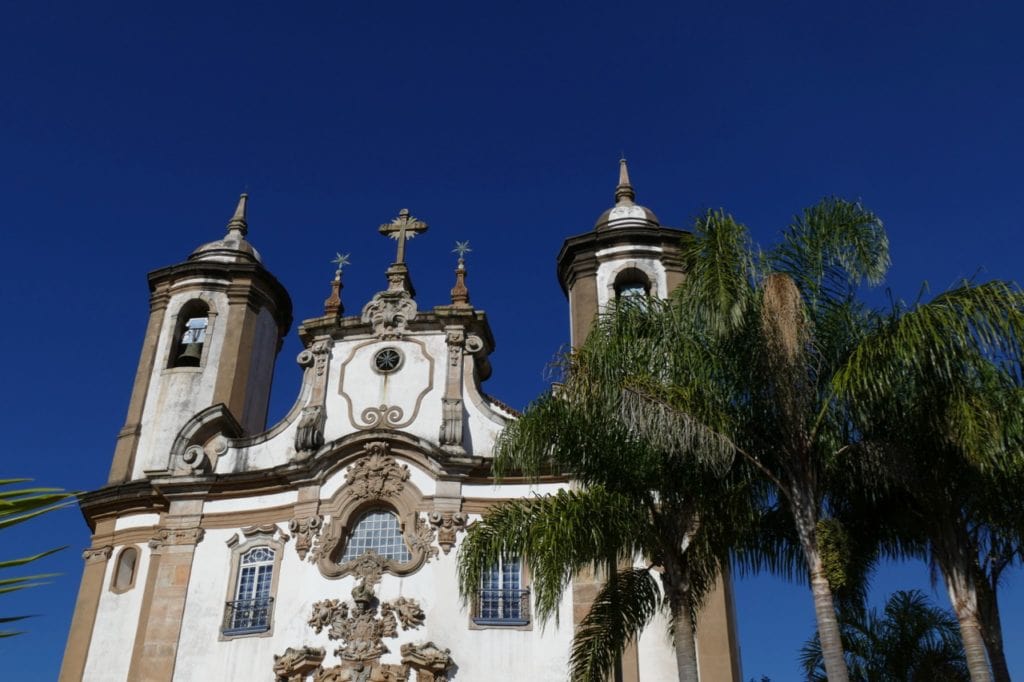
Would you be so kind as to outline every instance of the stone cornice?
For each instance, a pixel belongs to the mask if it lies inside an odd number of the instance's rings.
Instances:
[[[489,474],[490,462],[480,457],[465,456],[455,457],[422,440],[403,433],[386,430],[372,430],[353,434],[324,445],[313,457],[269,469],[234,473],[154,478],[103,488],[79,496],[80,509],[91,529],[95,531],[97,519],[122,515],[131,512],[166,512],[171,499],[195,498],[220,499],[245,497],[297,490],[312,483],[321,483],[360,453],[369,441],[387,441],[395,454],[415,462],[432,473],[438,480],[469,477],[484,478]]]
[[[595,273],[597,268],[596,252],[603,249],[619,246],[657,246],[665,248],[666,252],[658,258],[668,266],[675,266],[681,269],[682,263],[678,255],[682,239],[688,237],[691,233],[687,231],[668,227],[624,227],[599,230],[594,230],[566,239],[556,259],[558,279],[564,293],[568,296],[568,288],[575,279],[582,275]]]
[[[189,261],[154,270],[148,274],[149,287],[152,292],[177,280],[193,278],[224,280],[232,284],[247,285],[252,291],[253,301],[262,299],[275,318],[284,335],[290,329],[293,319],[292,301],[286,289],[273,274],[259,263],[233,263],[213,261]]]

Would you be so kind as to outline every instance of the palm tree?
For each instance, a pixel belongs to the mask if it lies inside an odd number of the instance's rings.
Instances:
[[[696,346],[694,338],[679,335],[669,308],[656,300],[640,305],[626,304],[605,314],[582,348],[564,359],[565,382],[553,393],[542,397],[503,433],[497,444],[494,471],[499,477],[513,472],[532,477],[553,472],[571,475],[575,486],[558,494],[508,502],[493,509],[470,528],[459,554],[460,588],[471,598],[479,587],[482,570],[509,555],[521,556],[531,569],[538,616],[544,620],[554,615],[572,577],[591,569],[605,581],[591,608],[576,630],[570,659],[572,680],[604,680],[615,667],[623,650],[662,608],[669,613],[680,681],[698,680],[694,636],[694,616],[725,562],[732,537],[755,518],[750,505],[751,486],[732,468],[733,446],[716,431],[694,419],[664,438],[659,412],[637,411],[628,389],[634,378],[656,378],[681,390],[699,385],[698,374],[681,362],[695,351],[680,352],[680,346]]]
[[[22,488],[10,490],[0,491],[0,529],[7,528],[66,505],[73,494],[51,488]],[[51,577],[52,573],[13,577],[0,579],[0,594],[12,592],[40,585],[39,581]],[[57,548],[29,556],[0,562],[0,569],[17,568],[28,564],[51,554],[63,548]],[[4,625],[22,620],[28,616],[0,616],[0,624]],[[28,479],[0,479],[0,488],[23,483]],[[0,634],[0,638],[10,637],[21,633],[16,631],[2,630]]]
[[[873,482],[901,504],[891,522],[904,536],[922,539],[925,557],[941,572],[960,626],[972,680],[991,680],[989,666],[999,682],[1010,680],[1003,650],[997,595],[998,582],[1007,567],[1021,560],[1023,527],[1017,496],[1024,479],[1024,391],[1021,387],[1021,340],[1024,336],[1024,295],[1013,285],[1001,281],[977,285],[966,283],[912,309],[896,305],[836,377],[835,387],[858,407],[857,421],[866,439],[879,445],[879,473]]]
[[[922,592],[914,591],[898,591],[890,596],[881,615],[875,610],[852,609],[840,611],[841,629],[848,667],[852,678],[861,682],[966,682],[969,678],[962,645],[958,636],[956,619],[943,609],[930,605]],[[816,635],[805,644],[801,652],[801,664],[810,682],[826,682],[820,643]]]

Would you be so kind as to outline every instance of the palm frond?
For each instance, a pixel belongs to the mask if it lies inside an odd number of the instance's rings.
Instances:
[[[662,606],[662,594],[657,582],[647,568],[618,570],[605,584],[597,595],[589,611],[580,624],[574,637],[570,657],[570,679],[576,682],[605,682],[629,642],[636,639]]]

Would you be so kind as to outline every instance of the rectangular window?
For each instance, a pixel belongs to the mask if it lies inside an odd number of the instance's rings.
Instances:
[[[222,634],[229,635],[252,634],[269,630],[273,600],[271,596],[275,551],[267,547],[258,547],[242,555],[238,574],[234,600],[227,603]]]
[[[480,625],[525,625],[529,623],[529,590],[522,589],[521,562],[520,557],[511,557],[503,560],[488,569],[482,577],[481,587],[473,619],[474,623]]]

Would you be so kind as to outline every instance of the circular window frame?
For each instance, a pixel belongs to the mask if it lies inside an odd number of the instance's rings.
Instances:
[[[374,353],[371,360],[371,367],[374,372],[383,375],[392,374],[401,369],[404,365],[405,357],[401,350],[393,346],[387,346]],[[396,365],[392,368],[382,369],[378,363],[378,359],[383,355],[389,351],[397,355],[398,360]]]

